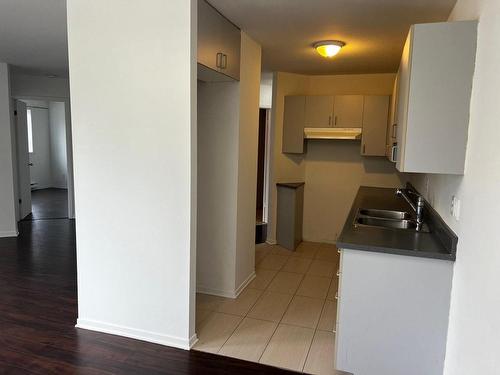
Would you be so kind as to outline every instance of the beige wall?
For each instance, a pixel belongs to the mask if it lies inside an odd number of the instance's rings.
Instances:
[[[198,194],[197,247],[197,290],[201,292],[229,297],[234,297],[241,289],[241,285],[254,276],[254,257],[258,132],[259,96],[261,60],[261,50],[259,45],[242,32],[241,37],[241,78],[240,82],[212,83],[198,82]]]
[[[255,267],[255,225],[257,165],[259,115],[259,98],[261,75],[261,46],[243,32],[241,38],[241,71],[239,105],[239,120],[238,177],[236,245],[236,273],[235,284],[236,292],[239,292],[254,275]]]
[[[437,175],[413,175],[412,179],[459,237],[453,280],[445,369],[445,375],[498,374],[500,366],[499,348],[500,344],[500,265],[498,218],[500,211],[499,195],[500,177],[500,155],[498,148],[500,108],[498,104],[498,88],[500,84],[500,2],[491,0],[458,0],[449,20],[479,20],[476,60],[471,99],[465,176]],[[449,213],[453,194],[461,200],[460,220],[456,220]]]
[[[395,74],[338,75],[334,76],[307,76],[284,73],[277,73],[275,83],[275,105],[273,109],[275,133],[274,150],[274,177],[271,184],[272,196],[270,212],[276,213],[275,196],[276,192],[275,183],[282,181],[305,181],[303,236],[305,240],[312,241],[334,242],[345,221],[349,209],[359,186],[364,185],[388,187],[401,185],[402,181],[393,164],[382,157],[360,157],[360,141],[346,141],[332,140],[328,141],[308,140],[305,155],[292,156],[281,153],[281,140],[283,125],[283,103],[285,95],[327,95],[350,94],[391,95]],[[270,240],[275,239],[275,226],[271,216],[268,235]]]

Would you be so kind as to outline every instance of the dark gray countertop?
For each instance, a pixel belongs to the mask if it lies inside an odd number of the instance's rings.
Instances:
[[[399,210],[412,212],[411,208],[402,198],[395,195],[395,188],[379,188],[362,186],[359,190],[343,229],[337,240],[337,248],[388,253],[420,257],[448,260],[455,260],[455,249],[447,249],[440,237],[431,229],[431,233],[425,233],[413,231],[362,226],[353,226],[355,217],[359,208],[380,209]]]
[[[305,185],[305,183],[303,182],[292,182],[288,183],[284,182],[280,182],[275,184],[280,187],[286,187],[295,189],[301,186]]]

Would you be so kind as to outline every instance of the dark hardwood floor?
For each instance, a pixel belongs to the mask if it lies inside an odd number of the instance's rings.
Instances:
[[[24,221],[20,223],[20,234],[18,238],[0,238],[0,374],[211,374],[290,373],[279,369],[253,363],[195,351],[186,351],[111,335],[81,330],[74,327],[77,315],[76,282],[76,263],[74,220],[44,220]]]
[[[32,213],[23,220],[53,219],[62,218],[68,218],[68,189],[50,188],[45,189],[34,190],[31,192],[32,206]]]

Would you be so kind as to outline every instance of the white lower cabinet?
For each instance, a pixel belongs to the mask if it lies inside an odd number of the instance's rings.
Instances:
[[[336,337],[335,367],[339,370],[351,372],[357,375],[442,375],[445,355],[452,276],[453,263],[448,261],[355,250],[343,249],[341,253],[341,260]]]

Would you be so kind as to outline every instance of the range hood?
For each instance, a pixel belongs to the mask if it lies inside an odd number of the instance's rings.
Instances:
[[[361,140],[362,128],[304,128],[304,139],[327,139],[350,140]]]

